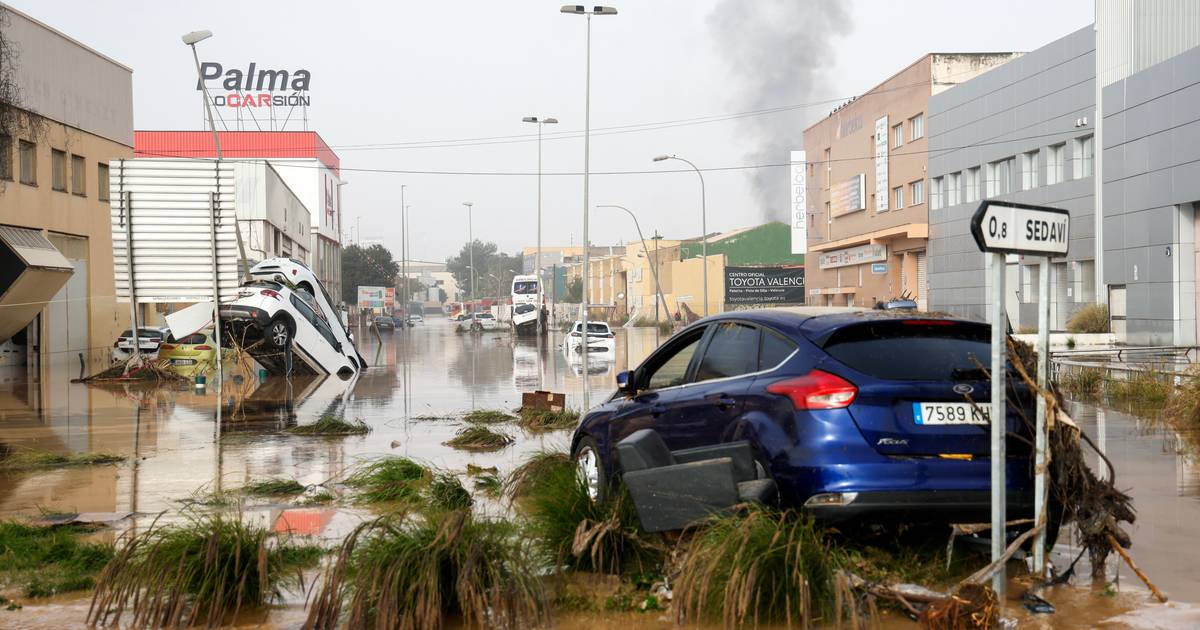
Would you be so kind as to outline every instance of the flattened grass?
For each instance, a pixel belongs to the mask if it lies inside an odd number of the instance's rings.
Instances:
[[[329,436],[364,435],[371,432],[371,427],[361,419],[355,419],[349,422],[343,416],[335,414],[323,414],[316,422],[305,425],[299,425],[286,429],[286,432],[295,435],[314,436],[312,435]]]
[[[437,509],[454,510],[469,508],[473,503],[472,497],[455,475],[448,473],[435,473],[425,489],[424,495],[430,506]]]
[[[79,525],[43,527],[11,521],[0,521],[0,586],[17,587],[25,597],[44,597],[66,592],[91,589],[95,584],[95,578],[113,555],[113,548],[109,545],[84,541],[79,537],[90,530]]]
[[[542,409],[521,409],[519,417],[519,425],[528,430],[535,432],[573,429],[578,424],[580,415],[579,411],[567,408],[557,411]]]
[[[242,522],[239,515],[229,516],[218,513],[188,514],[188,520],[182,524],[151,527],[137,534],[129,533],[120,539],[117,551],[98,578],[87,620],[89,624],[120,626],[126,613],[131,626],[219,625],[229,622],[241,609],[260,607],[277,598],[282,585],[295,567],[311,564],[320,552],[277,539],[267,528]]]
[[[267,478],[243,486],[240,490],[244,495],[269,497],[298,495],[305,491],[306,487],[295,480],[283,478]]]
[[[410,459],[402,457],[386,457],[361,465],[346,481],[346,484],[356,489],[358,500],[369,503],[398,502],[412,502],[419,499],[421,488],[431,479],[431,473],[427,468]]]
[[[23,471],[54,468],[114,464],[126,461],[124,456],[108,453],[97,453],[61,454],[32,450],[13,450],[5,457],[0,460],[0,471]]]
[[[527,497],[536,487],[541,480],[548,479],[559,470],[574,470],[574,465],[567,453],[556,451],[542,451],[532,455],[509,474],[504,483],[504,494],[511,500]]]
[[[471,423],[480,424],[491,424],[502,423],[514,420],[514,416],[505,411],[497,409],[477,409],[469,412],[463,416],[463,420]]]
[[[455,436],[443,444],[458,449],[476,451],[493,451],[507,447],[515,441],[513,437],[507,434],[494,431],[484,426],[476,425],[470,425],[457,432]]]
[[[440,513],[431,517],[404,511],[362,524],[346,539],[333,566],[327,572],[313,600],[305,627],[317,630],[372,627],[381,630],[443,627],[449,617],[460,617],[465,627],[528,627],[545,621],[547,613],[545,594],[512,527],[502,522],[475,519],[467,510]]]
[[[503,484],[499,477],[494,474],[483,474],[476,477],[474,481],[474,489],[479,492],[490,498],[498,498],[502,496]]]

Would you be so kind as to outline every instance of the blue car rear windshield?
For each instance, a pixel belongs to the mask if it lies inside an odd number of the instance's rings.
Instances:
[[[846,327],[835,332],[825,343],[824,350],[836,360],[857,371],[885,380],[942,380],[953,381],[986,379],[984,371],[990,364],[990,330],[988,326],[940,320],[905,320],[901,319],[860,324]]]

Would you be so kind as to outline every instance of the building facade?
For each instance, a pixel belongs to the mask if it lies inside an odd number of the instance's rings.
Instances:
[[[840,107],[804,131],[804,144],[807,157],[807,280],[810,303],[818,305],[871,305],[891,297],[910,296],[925,306],[926,245],[929,232],[927,202],[927,115],[930,97],[1003,64],[1020,55],[1015,53],[935,54],[926,55],[877,86]]]
[[[32,378],[39,378],[38,369],[57,364],[76,366],[85,363],[89,371],[108,363],[113,343],[128,323],[128,308],[119,308],[115,296],[109,209],[109,163],[133,154],[132,70],[27,15],[0,4],[5,15],[4,38],[17,53],[13,77],[22,92],[21,115],[29,117],[0,142],[0,230],[4,235],[6,256],[22,248],[58,253],[64,270],[35,300],[22,299],[10,304],[15,258],[5,258],[5,273],[0,273],[0,330],[6,331],[0,343],[14,349],[10,360],[27,364]]]
[[[1095,101],[1093,28],[1087,27],[930,98],[928,107],[929,199],[928,291],[930,309],[985,320],[991,295],[987,256],[980,252],[968,228],[981,199],[989,198],[1063,208],[1071,212],[1071,230],[1068,256],[1050,262],[1051,328],[1060,331],[1078,308],[1096,301],[1094,185],[1095,163],[1094,118]],[[1005,283],[1006,309],[1014,330],[1036,325],[1040,258],[1007,257]]]

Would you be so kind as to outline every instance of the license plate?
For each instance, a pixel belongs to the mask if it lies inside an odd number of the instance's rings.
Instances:
[[[197,360],[191,359],[172,359],[171,362],[172,365],[177,365],[181,366],[184,365],[195,365]]]
[[[990,412],[990,406],[986,404],[974,404],[963,402],[912,402],[914,422],[919,425],[945,425],[966,424],[985,425],[989,424]]]

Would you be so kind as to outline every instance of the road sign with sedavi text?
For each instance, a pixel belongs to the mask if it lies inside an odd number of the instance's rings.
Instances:
[[[1062,256],[1067,254],[1070,230],[1070,216],[1068,211],[1063,209],[991,200],[984,200],[973,216],[971,223],[971,232],[981,251],[1043,256]]]

